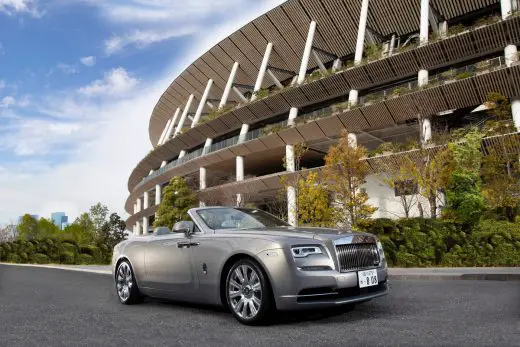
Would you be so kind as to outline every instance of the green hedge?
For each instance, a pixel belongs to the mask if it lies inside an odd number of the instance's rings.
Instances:
[[[520,266],[520,223],[510,223],[506,221],[486,220],[481,221],[471,230],[464,231],[456,225],[447,221],[439,220],[413,219],[405,219],[397,221],[386,219],[379,219],[372,222],[366,231],[378,235],[383,245],[388,262],[390,266],[405,267],[462,266],[469,267],[480,266]]]
[[[106,244],[83,244],[79,245],[76,241],[68,239],[63,240],[59,239],[44,239],[40,240],[17,240],[12,242],[0,244],[0,261],[16,263],[57,264],[106,264],[110,263],[112,254],[111,250]]]

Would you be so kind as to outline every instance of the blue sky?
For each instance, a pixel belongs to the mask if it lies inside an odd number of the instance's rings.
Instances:
[[[47,216],[53,211],[65,211],[73,218],[99,200],[126,217],[122,207],[128,194],[126,184],[131,170],[151,147],[147,132],[149,116],[157,99],[169,84],[188,64],[221,39],[257,16],[284,1],[282,0],[0,0],[0,225],[13,221],[24,212]]]

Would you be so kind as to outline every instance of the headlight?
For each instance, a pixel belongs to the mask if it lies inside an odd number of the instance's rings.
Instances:
[[[377,247],[381,261],[382,263],[385,259],[385,255],[384,252],[383,247],[380,241],[377,241]]]
[[[302,258],[315,254],[324,254],[319,246],[295,246],[291,248],[294,258]]]

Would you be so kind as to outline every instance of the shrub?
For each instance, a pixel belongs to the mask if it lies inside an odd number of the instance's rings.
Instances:
[[[94,259],[91,255],[87,254],[79,254],[77,257],[76,262],[77,264],[84,265],[90,265],[95,263]]]
[[[50,263],[50,259],[47,255],[40,253],[34,253],[30,258],[31,262],[37,264],[48,264]]]
[[[383,245],[389,266],[407,267],[452,266],[458,267],[491,266],[520,266],[520,223],[511,223],[506,221],[488,220],[483,220],[467,232],[463,231],[461,226],[445,220],[407,219],[396,221],[385,219],[379,219],[372,222],[366,231],[377,235]]]
[[[74,264],[75,262],[75,254],[71,252],[65,251],[59,255],[59,259],[61,264]]]

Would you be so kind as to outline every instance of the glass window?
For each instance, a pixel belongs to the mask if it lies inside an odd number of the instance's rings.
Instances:
[[[229,208],[217,208],[213,209],[204,209],[196,211],[210,229],[247,229],[273,227],[289,226],[288,224],[281,220],[261,210],[255,209]]]

